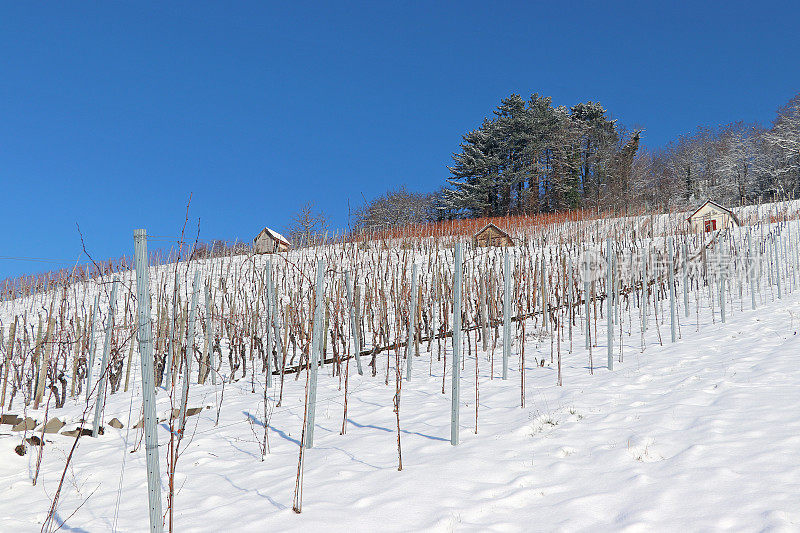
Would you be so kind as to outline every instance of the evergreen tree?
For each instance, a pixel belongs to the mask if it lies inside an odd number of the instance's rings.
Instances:
[[[449,169],[451,174],[443,201],[443,207],[462,216],[497,216],[520,213],[547,212],[597,204],[601,198],[601,191],[608,187],[614,171],[613,164],[619,138],[615,121],[608,118],[605,109],[598,103],[591,102],[578,104],[568,110],[563,107],[553,108],[551,98],[533,94],[527,102],[519,95],[513,94],[502,100],[490,119],[485,119],[481,127],[464,135],[458,153],[453,154],[454,163]],[[636,143],[627,148],[635,154],[638,144],[638,136]]]

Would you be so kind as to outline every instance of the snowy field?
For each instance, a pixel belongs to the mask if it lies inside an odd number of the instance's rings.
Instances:
[[[800,291],[776,300],[770,295],[755,312],[748,309],[749,300],[732,302],[725,325],[702,307],[698,330],[694,307],[677,343],[668,342],[669,323],[661,325],[665,345],[658,345],[655,328],[648,329],[646,350],[641,352],[639,333],[625,334],[624,361],[608,372],[602,342],[595,349],[595,375],[590,375],[582,336],[576,335],[574,353],[564,355],[564,387],[556,387],[555,368],[549,362],[550,342],[527,337],[525,379],[526,407],[520,408],[520,376],[513,362],[508,380],[491,379],[485,353],[478,358],[479,407],[477,435],[475,431],[475,357],[466,358],[462,375],[461,444],[455,448],[449,443],[450,400],[449,367],[443,395],[442,364],[425,352],[415,362],[411,382],[403,382],[400,412],[403,471],[398,471],[393,374],[387,387],[381,374],[359,376],[351,365],[346,434],[341,435],[344,395],[328,366],[320,371],[315,446],[305,453],[302,514],[292,512],[303,411],[304,373],[296,383],[289,375],[282,405],[271,412],[268,435],[270,450],[262,462],[260,450],[263,388],[249,379],[226,385],[216,428],[217,408],[223,390],[221,384],[192,386],[189,406],[211,406],[190,419],[176,476],[175,524],[178,531],[349,530],[633,531],[800,530],[800,367],[799,363]],[[64,531],[144,531],[147,527],[147,484],[140,430],[130,428],[141,412],[138,379],[130,393],[109,396],[105,421],[116,415],[126,427],[111,429],[97,439],[81,438],[67,473],[57,517]],[[0,425],[0,531],[40,531],[74,438],[48,434],[38,483],[31,485],[38,449],[32,446],[23,458],[12,451],[21,439]],[[83,408],[69,403],[58,415],[75,425]],[[158,416],[167,417],[170,401],[160,389]],[[159,443],[168,441],[168,425],[160,424]],[[543,368],[533,364],[534,357],[547,359]],[[166,463],[166,446],[161,446],[162,472]]]

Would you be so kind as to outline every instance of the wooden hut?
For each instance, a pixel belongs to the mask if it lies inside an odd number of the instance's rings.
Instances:
[[[740,222],[734,213],[728,209],[710,200],[708,200],[691,214],[688,218],[691,233],[710,232],[740,225]]]
[[[288,251],[291,245],[289,241],[279,233],[267,227],[265,227],[255,238],[253,242],[254,250],[256,254],[268,254]]]
[[[490,223],[476,233],[473,240],[476,247],[483,247],[496,246],[501,247],[514,246],[513,239],[505,232],[492,223]]]

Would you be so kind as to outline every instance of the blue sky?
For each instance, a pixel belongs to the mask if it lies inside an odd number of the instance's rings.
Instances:
[[[82,257],[78,223],[91,253],[100,258],[132,252],[132,229],[145,226],[152,235],[179,235],[189,194],[193,193],[189,227],[206,239],[251,239],[265,224],[282,230],[303,202],[312,201],[327,214],[333,227],[346,227],[348,207],[405,183],[412,190],[431,191],[442,185],[462,133],[475,127],[508,93],[545,94],[562,106],[588,100],[601,101],[624,125],[645,127],[644,144],[655,148],[700,125],[714,125],[739,120],[769,123],[777,108],[800,90],[799,2],[522,2],[518,3],[292,2],[4,2],[0,2],[0,277],[48,269]],[[6,257],[45,258],[52,263],[11,260]]]

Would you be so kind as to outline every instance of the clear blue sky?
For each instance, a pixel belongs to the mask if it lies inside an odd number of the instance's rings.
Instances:
[[[655,148],[701,124],[714,125],[737,120],[770,122],[776,109],[800,90],[800,9],[797,2],[452,2],[318,2],[3,2],[0,6],[0,257],[33,257],[70,261],[80,257],[79,223],[91,254],[104,258],[132,252],[132,229],[145,226],[152,235],[178,235],[189,193],[193,193],[190,228],[200,223],[201,238],[250,239],[266,224],[282,230],[302,202],[314,201],[338,228],[346,225],[348,207],[402,184],[416,191],[431,191],[442,185],[462,133],[477,126],[508,93],[550,95],[559,106],[590,100],[600,101],[625,125],[646,127],[644,143]],[[0,260],[0,277],[48,269],[56,264]]]

